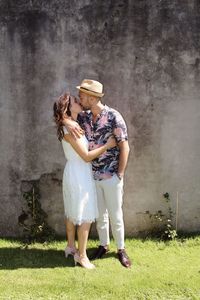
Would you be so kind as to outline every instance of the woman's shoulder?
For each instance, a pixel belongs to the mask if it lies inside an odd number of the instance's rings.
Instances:
[[[87,139],[84,133],[82,134],[78,137],[74,138],[70,133],[65,126],[63,126],[63,130],[64,134],[63,141],[70,143],[68,144],[81,143],[81,144],[84,143],[84,144],[87,143]]]

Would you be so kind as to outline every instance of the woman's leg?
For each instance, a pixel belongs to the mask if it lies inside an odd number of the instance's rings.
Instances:
[[[68,247],[72,248],[75,247],[75,226],[72,222],[67,219],[66,220],[66,234],[68,243]]]
[[[88,236],[91,224],[89,223],[84,223],[79,226],[78,227],[77,231],[78,237],[78,244],[79,254],[75,254],[74,256],[75,264],[78,262],[82,267],[89,269],[94,269],[95,267],[89,260],[86,253],[87,242],[88,240]]]
[[[78,227],[77,231],[78,237],[78,245],[79,253],[80,257],[82,257],[86,256],[86,250],[88,238],[90,228],[91,224],[92,223],[84,223],[79,226]]]

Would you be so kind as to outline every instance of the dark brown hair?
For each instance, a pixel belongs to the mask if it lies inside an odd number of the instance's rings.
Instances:
[[[54,115],[53,113],[55,124],[56,122],[57,128],[57,135],[60,142],[62,140],[64,135],[63,126],[64,113],[65,111],[66,110],[66,114],[69,116],[71,116],[70,105],[71,103],[69,94],[65,93],[66,94],[61,95],[58,100],[54,103],[53,107]],[[66,109],[67,108],[67,111]]]

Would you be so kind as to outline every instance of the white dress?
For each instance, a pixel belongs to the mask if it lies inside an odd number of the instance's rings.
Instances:
[[[63,198],[64,202],[65,216],[76,225],[79,225],[83,223],[90,223],[95,221],[98,216],[97,199],[95,183],[93,177],[92,172],[92,168],[91,163],[84,161],[76,152],[69,143],[62,139],[62,144],[64,152],[67,162],[64,170],[63,179]],[[85,136],[82,136],[81,138],[88,150],[88,141]],[[64,129],[64,133],[68,133],[65,127]]]

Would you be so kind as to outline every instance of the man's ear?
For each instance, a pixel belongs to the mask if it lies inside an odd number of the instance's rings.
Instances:
[[[96,97],[92,96],[89,96],[89,103],[91,104],[98,103],[98,102],[100,99]]]

